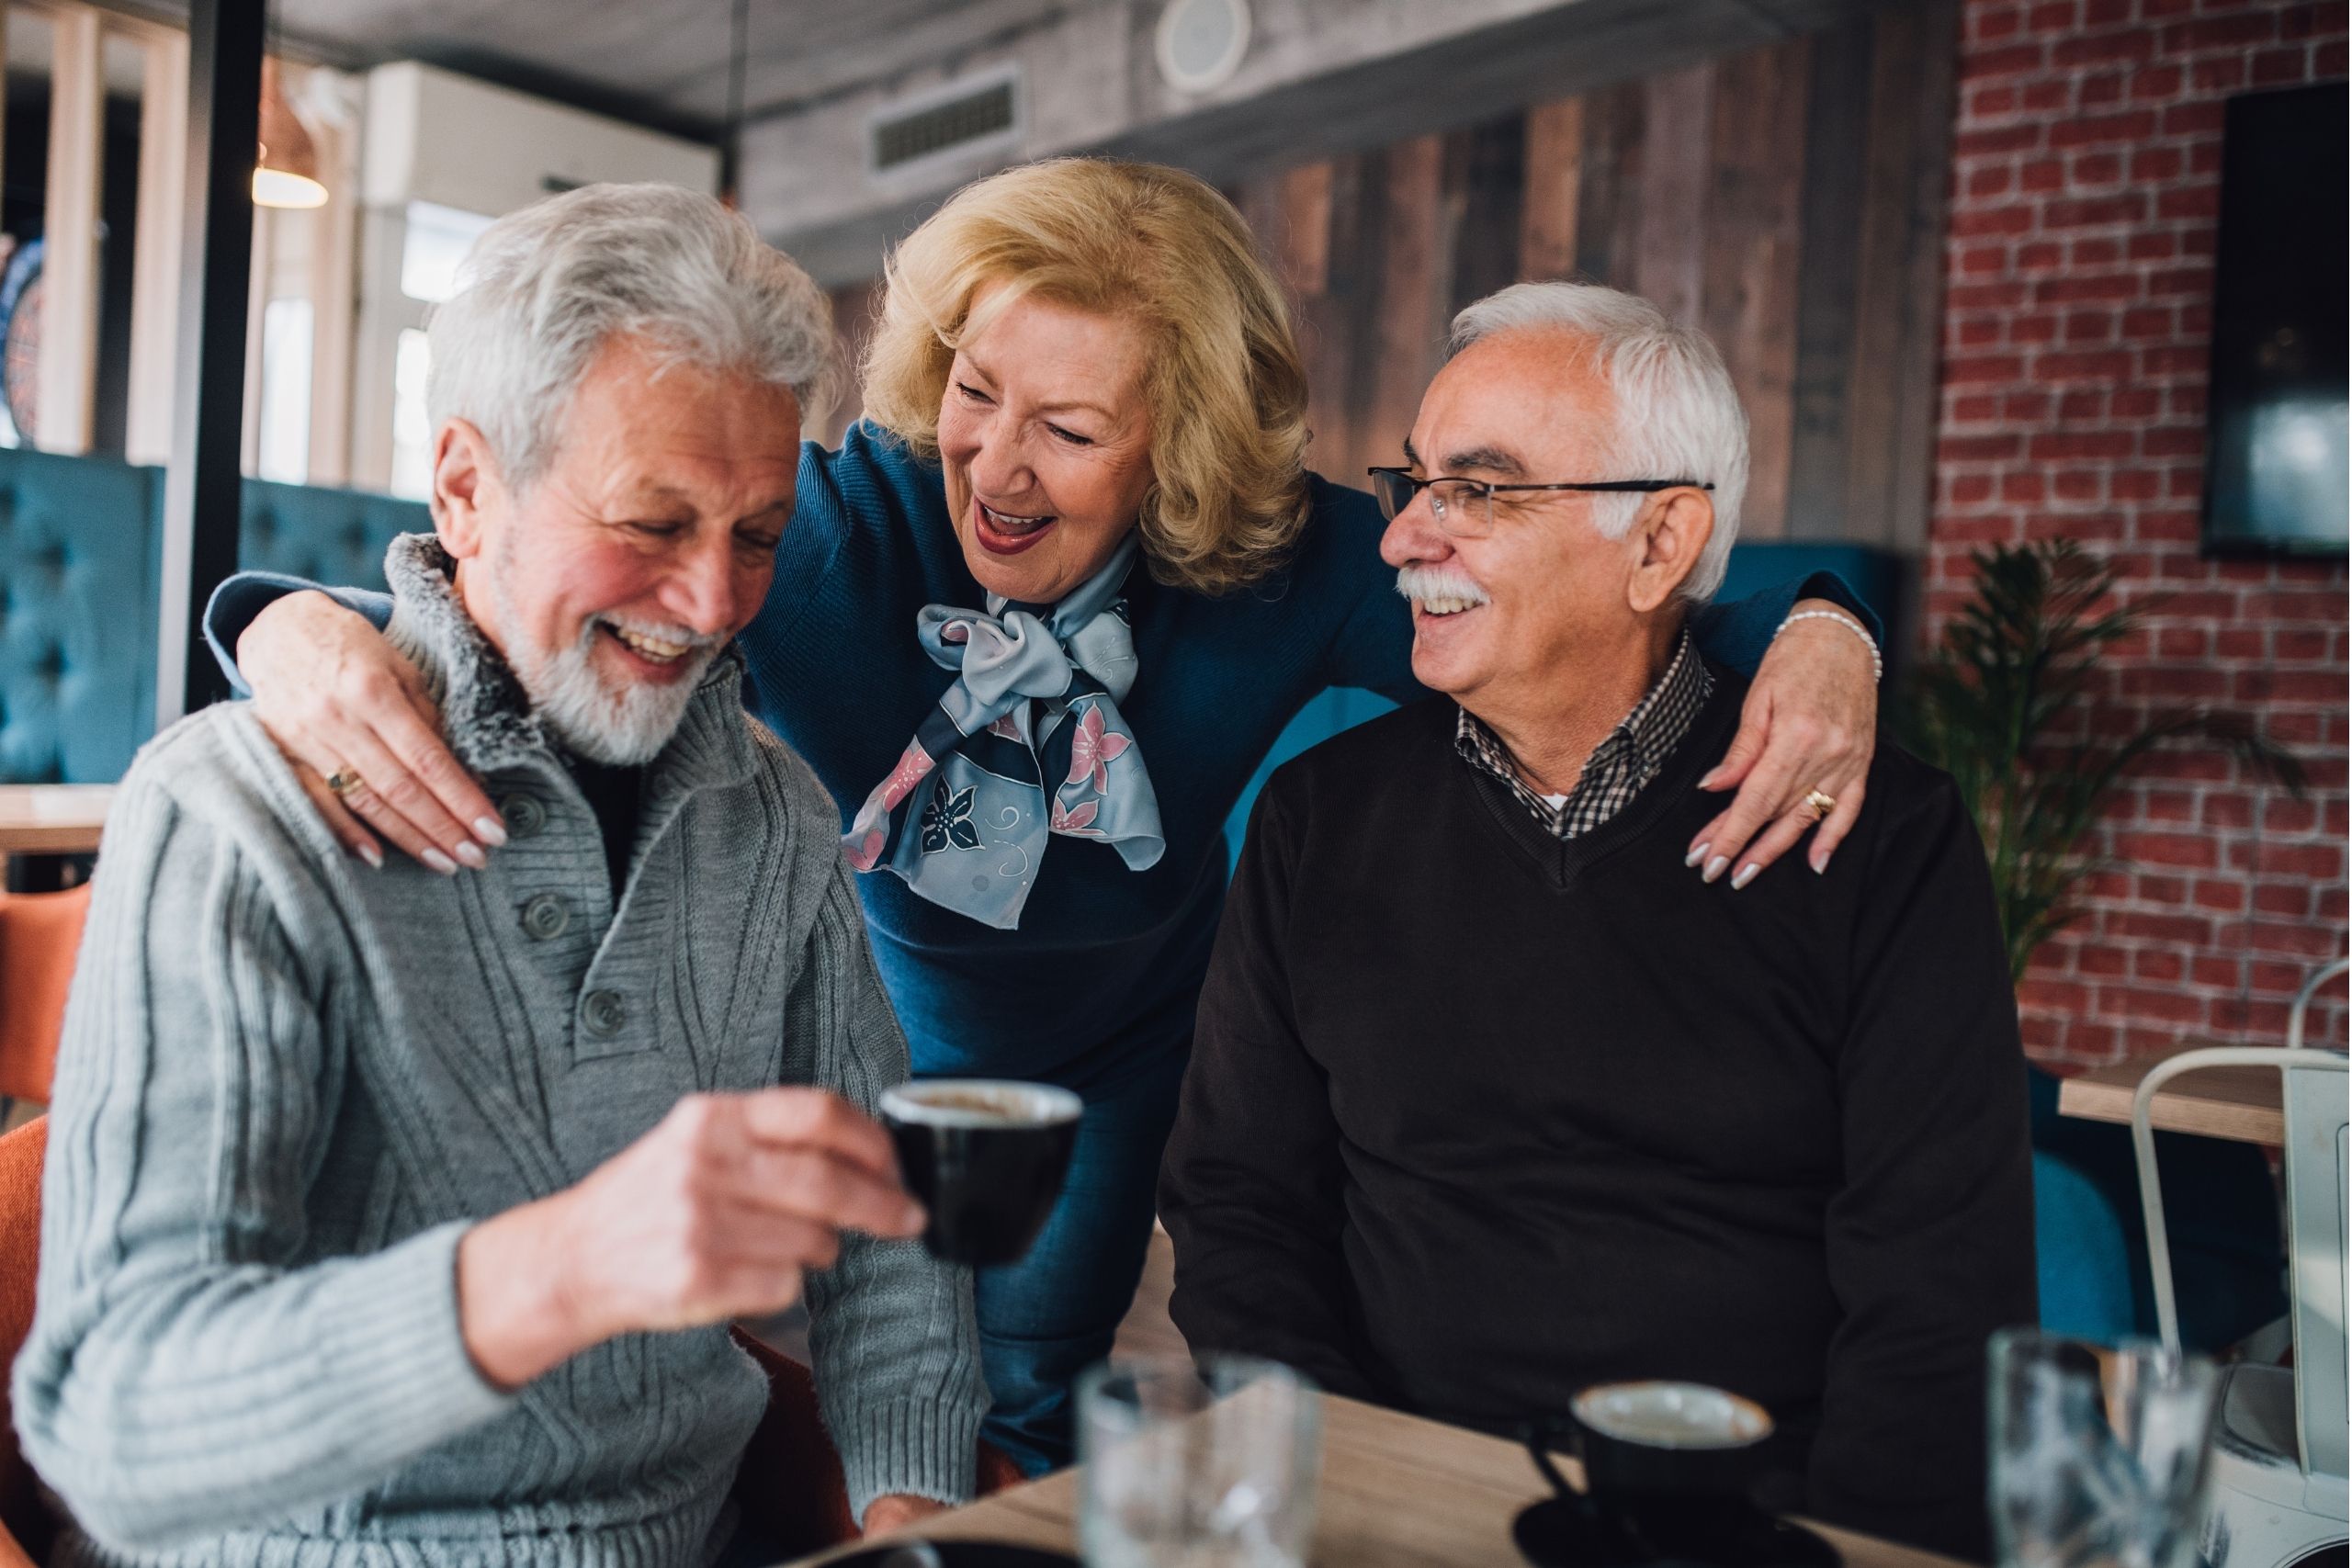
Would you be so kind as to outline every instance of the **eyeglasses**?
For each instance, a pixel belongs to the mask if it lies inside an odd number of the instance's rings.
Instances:
[[[1712,483],[1681,479],[1549,483],[1495,483],[1456,477],[1418,478],[1402,468],[1374,467],[1366,469],[1383,515],[1391,521],[1410,505],[1417,492],[1428,491],[1432,516],[1443,532],[1458,539],[1485,537],[1492,531],[1494,497],[1500,491],[1651,492],[1681,487],[1713,491]]]

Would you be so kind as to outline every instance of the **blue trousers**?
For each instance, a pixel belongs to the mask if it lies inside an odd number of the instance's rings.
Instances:
[[[1157,1174],[1172,1122],[1187,1053],[1177,1051],[1166,1061],[1087,1102],[1062,1193],[1039,1238],[1021,1262],[977,1273],[975,1300],[984,1372],[994,1402],[982,1434],[1032,1476],[1071,1462],[1074,1442],[1072,1384],[1082,1370],[1109,1356],[1116,1330],[1137,1290],[1154,1222]]]

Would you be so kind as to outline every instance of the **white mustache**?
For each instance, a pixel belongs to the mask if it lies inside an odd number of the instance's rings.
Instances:
[[[1396,591],[1409,601],[1423,603],[1434,600],[1460,599],[1478,605],[1489,603],[1491,598],[1481,586],[1465,575],[1457,571],[1415,564],[1398,570]]]

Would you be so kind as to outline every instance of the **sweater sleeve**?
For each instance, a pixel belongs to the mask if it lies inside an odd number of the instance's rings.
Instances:
[[[463,1224],[433,1227],[373,1254],[303,1263],[306,1199],[334,1120],[344,1068],[319,976],[307,972],[258,875],[222,834],[176,809],[161,789],[133,773],[112,814],[62,1039],[48,1151],[35,1322],[14,1372],[15,1416],[27,1455],[91,1536],[119,1550],[155,1549],[265,1522],[379,1483],[414,1456],[501,1413],[509,1402],[477,1374],[459,1333],[455,1257]]]
[[[1821,1422],[1810,1462],[1810,1507],[1826,1519],[1978,1561],[1985,1559],[1985,1340],[1995,1329],[2037,1320],[2036,1279],[2026,1083],[2014,996],[1981,842],[1951,780],[1938,773],[1917,801],[1875,835],[1854,929],[1848,1029],[1838,1061],[1845,1169],[1827,1213],[1826,1261],[1843,1318],[1831,1344]]]
[[[203,623],[206,640],[237,698],[253,695],[235,662],[234,650],[243,633],[262,612],[278,599],[295,592],[312,591],[326,592],[345,607],[366,617],[380,631],[389,624],[393,602],[389,594],[356,589],[327,587],[298,577],[266,571],[243,571],[226,579],[216,588],[207,604]]]
[[[876,1496],[902,1493],[958,1504],[975,1494],[978,1430],[989,1401],[981,1374],[969,1270],[936,1262],[916,1240],[882,1240],[852,1233],[834,1267],[808,1278],[813,1370],[821,1412],[842,1461],[853,1515],[860,1518]],[[786,1009],[787,1057],[814,1044],[814,1081],[872,1113],[883,1090],[908,1078],[909,1060],[904,1040],[873,964],[849,868],[835,856],[804,963]]]
[[[1351,1288],[1341,1247],[1344,1214],[1339,1135],[1324,1076],[1298,1039],[1284,965],[1289,895],[1296,852],[1278,775],[1259,798],[1230,890],[1196,1015],[1193,1049],[1162,1172],[1158,1206],[1174,1247],[1175,1279],[1170,1314],[1193,1351],[1220,1350],[1268,1357],[1302,1369],[1331,1392],[1359,1398],[1378,1397],[1358,1355]]]

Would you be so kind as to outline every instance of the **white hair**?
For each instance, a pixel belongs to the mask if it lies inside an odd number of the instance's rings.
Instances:
[[[1544,330],[1571,333],[1611,387],[1617,423],[1607,445],[1611,471],[1560,479],[1678,479],[1713,484],[1713,533],[1678,592],[1686,602],[1703,603],[1720,587],[1736,532],[1748,472],[1747,420],[1718,351],[1702,333],[1677,324],[1649,300],[1598,285],[1551,282],[1515,284],[1470,305],[1453,318],[1450,353],[1457,354],[1481,339],[1510,332]],[[1595,494],[1594,525],[1608,537],[1623,537],[1651,496],[1643,492]]]
[[[708,196],[657,184],[594,184],[549,198],[500,219],[481,233],[460,267],[458,291],[430,316],[427,410],[433,429],[459,417],[481,430],[507,483],[525,490],[543,473],[579,383],[605,344],[617,334],[642,337],[660,354],[707,370],[738,373],[790,389],[807,411],[831,368],[833,342],[829,300],[796,262],[763,242],[746,220]]]

